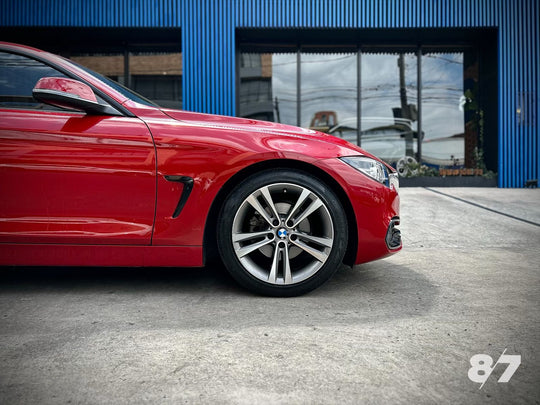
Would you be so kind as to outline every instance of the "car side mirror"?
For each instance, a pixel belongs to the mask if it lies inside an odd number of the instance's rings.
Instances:
[[[73,109],[86,112],[87,114],[102,115],[121,115],[118,111],[108,105],[99,103],[96,96],[90,86],[82,82],[70,78],[52,77],[42,77],[36,84],[32,93],[34,98],[40,102],[52,105],[60,108]]]

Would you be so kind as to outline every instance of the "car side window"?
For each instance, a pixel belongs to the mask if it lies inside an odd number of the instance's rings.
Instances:
[[[39,61],[21,55],[4,52],[0,52],[0,108],[40,109],[56,111],[61,109],[41,103],[34,99],[32,95],[32,90],[39,79],[43,77],[68,77],[55,69]]]

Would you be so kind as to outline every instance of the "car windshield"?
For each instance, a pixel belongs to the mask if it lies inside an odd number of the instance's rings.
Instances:
[[[69,62],[75,65],[96,78],[123,95],[128,98],[137,103],[145,105],[160,108],[157,104],[141,95],[126,87],[115,81],[92,70],[70,59]]]

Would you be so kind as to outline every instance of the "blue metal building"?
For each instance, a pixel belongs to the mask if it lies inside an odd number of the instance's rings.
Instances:
[[[116,40],[124,34],[130,37],[155,37],[160,40],[174,36],[182,48],[182,104],[186,110],[232,115],[238,115],[239,52],[251,43],[263,44],[267,51],[286,42],[294,43],[298,49],[315,38],[324,43],[328,37],[333,38],[331,42],[359,48],[365,43],[398,43],[403,38],[412,43],[425,43],[431,41],[442,46],[465,42],[475,35],[484,35],[493,42],[494,57],[484,59],[493,62],[496,75],[490,77],[495,113],[489,116],[490,124],[496,133],[489,154],[495,156],[499,187],[523,187],[527,180],[538,179],[540,150],[538,124],[538,80],[540,76],[539,39],[540,3],[536,0],[160,0],[2,0],[0,4],[0,31],[2,40],[26,42],[43,47],[44,32],[53,33],[49,43],[68,43],[71,37],[80,44],[108,40],[106,35],[100,38],[99,34],[108,28]],[[86,37],[77,37],[76,32],[88,32]]]

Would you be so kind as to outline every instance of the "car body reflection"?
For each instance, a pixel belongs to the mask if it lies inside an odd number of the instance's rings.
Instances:
[[[362,148],[387,162],[395,167],[398,161],[406,156],[416,156],[418,150],[417,146],[418,134],[410,120],[397,118],[390,119],[385,117],[366,117],[361,120],[360,143]],[[464,159],[464,133],[432,139],[422,139],[422,162],[436,168],[448,166],[459,167],[463,165]],[[341,120],[337,125],[325,127],[319,120],[317,128],[335,136],[346,140],[354,144],[358,144],[357,118],[353,117]]]

